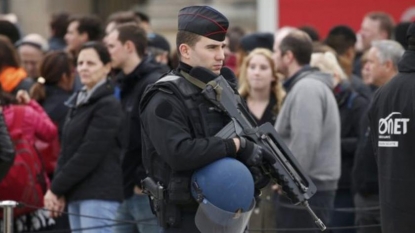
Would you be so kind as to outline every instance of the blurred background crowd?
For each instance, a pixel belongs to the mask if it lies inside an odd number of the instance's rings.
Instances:
[[[238,78],[240,95],[246,100],[251,112],[259,124],[269,122],[274,125],[281,109],[286,95],[283,74],[277,72],[274,42],[296,28],[306,32],[313,41],[313,54],[309,65],[331,75],[334,83],[333,94],[336,99],[341,121],[341,169],[333,206],[327,207],[331,216],[328,225],[334,227],[356,226],[349,229],[335,230],[331,232],[380,232],[380,220],[376,162],[367,136],[368,124],[366,115],[373,93],[392,78],[398,72],[397,65],[407,46],[406,33],[408,27],[415,19],[415,2],[403,0],[392,3],[385,0],[374,1],[366,0],[358,1],[260,0],[133,0],[33,0],[0,0],[0,94],[1,106],[24,104],[32,118],[22,123],[29,132],[33,141],[38,140],[48,145],[45,171],[48,176],[46,180],[52,179],[62,138],[68,107],[65,103],[71,95],[82,89],[77,59],[86,42],[103,41],[113,62],[100,59],[105,63],[111,63],[113,75],[126,70],[122,63],[116,65],[117,53],[111,50],[111,31],[123,23],[131,23],[144,30],[147,40],[139,57],[151,56],[155,63],[155,68],[161,74],[177,67],[178,61],[175,45],[175,34],[177,30],[177,12],[184,6],[197,4],[213,6],[229,18],[230,27],[227,33],[224,65],[230,67]],[[265,190],[251,219],[251,232],[271,232],[265,229],[277,229],[275,198],[275,189],[271,186]],[[62,216],[55,221],[42,210],[34,210],[21,213],[16,219],[15,225],[18,232],[64,229],[68,229],[67,217]],[[16,117],[17,113],[9,113],[4,109],[5,119]],[[115,89],[115,95],[122,100],[123,96],[119,92],[123,84]]]

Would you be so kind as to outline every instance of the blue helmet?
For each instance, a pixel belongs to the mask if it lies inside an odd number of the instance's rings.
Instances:
[[[243,164],[237,160],[232,158],[223,158],[212,163],[198,170],[192,175],[191,184],[192,195],[199,203],[199,208],[195,219],[196,225],[201,232],[242,232],[245,228],[255,204],[254,193],[254,180],[248,168]]]

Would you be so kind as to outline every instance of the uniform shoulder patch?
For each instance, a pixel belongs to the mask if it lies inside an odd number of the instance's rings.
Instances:
[[[155,112],[158,117],[163,118],[167,118],[171,115],[173,108],[171,104],[166,101],[163,101],[156,107]]]

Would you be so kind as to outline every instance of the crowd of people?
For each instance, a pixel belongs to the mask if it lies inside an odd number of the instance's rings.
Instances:
[[[15,172],[17,159],[24,156],[16,145],[18,139],[27,140],[39,157],[30,161],[39,165],[32,184],[43,194],[37,201],[15,197],[30,210],[15,213],[14,228],[16,232],[54,231],[87,229],[91,232],[141,233],[172,232],[198,232],[193,219],[199,204],[192,198],[190,178],[196,170],[229,156],[252,168],[267,158],[267,153],[245,136],[223,139],[215,136],[230,120],[221,110],[214,107],[201,93],[199,82],[205,85],[206,77],[191,77],[193,67],[203,67],[220,76],[222,67],[226,66],[236,74],[236,80],[229,81],[258,126],[268,122],[273,125],[307,175],[311,178],[319,191],[308,201],[318,216],[330,227],[340,227],[328,231],[335,233],[411,232],[410,221],[413,211],[404,212],[409,198],[402,195],[406,186],[401,183],[410,180],[411,159],[391,157],[397,144],[382,141],[380,118],[390,119],[386,112],[404,114],[410,125],[393,125],[388,134],[413,134],[413,126],[408,115],[413,115],[413,107],[404,105],[413,93],[409,75],[414,73],[415,27],[411,22],[395,22],[387,12],[369,12],[362,19],[361,29],[357,32],[347,25],[333,25],[326,38],[321,38],[316,30],[310,26],[279,28],[275,33],[247,32],[242,28],[230,25],[226,17],[211,7],[193,6],[180,10],[176,46],[171,46],[164,36],[152,30],[149,16],[139,11],[125,11],[112,13],[104,23],[95,15],[78,16],[63,12],[52,15],[50,23],[51,37],[47,40],[38,34],[22,35],[17,25],[3,19],[0,23],[0,186],[14,190],[24,189],[12,179],[21,179],[26,174]],[[281,186],[267,181],[254,196],[256,201],[246,232],[261,232],[282,229],[301,228],[298,232],[319,232],[306,210],[295,206],[283,195]],[[143,191],[142,182],[147,176],[164,185],[171,199],[162,208]],[[412,149],[410,140],[406,138],[402,145]],[[396,206],[389,198],[400,199]],[[401,153],[411,153],[410,149],[402,149]],[[390,105],[382,107],[387,100]],[[399,92],[391,87],[401,88]],[[0,200],[6,197],[0,193]]]

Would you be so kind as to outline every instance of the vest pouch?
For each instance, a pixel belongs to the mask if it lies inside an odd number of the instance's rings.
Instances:
[[[205,135],[208,136],[213,136],[218,132],[229,122],[229,118],[225,117],[223,113],[218,109],[212,105],[207,103],[203,103],[199,105],[199,116],[198,120],[200,121]]]
[[[170,177],[170,179],[167,190],[169,204],[181,205],[185,205],[194,204],[195,202],[191,194],[190,187],[190,176],[182,176],[175,174]]]

